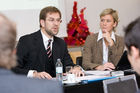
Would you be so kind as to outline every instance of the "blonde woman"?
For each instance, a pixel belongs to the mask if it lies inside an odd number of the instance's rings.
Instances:
[[[117,11],[110,8],[108,9],[103,10],[101,14],[100,15],[100,28],[99,32],[93,35],[91,35],[87,37],[83,52],[83,67],[86,69],[106,70],[111,70],[115,69],[115,66],[118,62],[120,58],[123,53],[124,47],[123,38],[115,34],[115,28],[116,28],[118,24],[118,20],[119,20]]]

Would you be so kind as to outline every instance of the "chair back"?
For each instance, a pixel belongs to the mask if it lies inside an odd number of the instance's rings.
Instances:
[[[82,56],[80,56],[76,58],[76,64],[81,66],[82,68]]]

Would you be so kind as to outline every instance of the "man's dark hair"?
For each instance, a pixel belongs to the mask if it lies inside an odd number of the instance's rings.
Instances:
[[[61,13],[59,9],[55,7],[51,6],[49,6],[44,8],[43,8],[40,13],[39,22],[42,18],[42,20],[46,20],[46,17],[48,13],[59,13],[61,19]],[[43,27],[41,25],[40,23],[40,27]]]
[[[128,51],[131,51],[131,46],[135,46],[136,48],[140,49],[140,17],[130,23],[125,29],[124,32],[125,30],[125,39],[124,37],[125,41],[124,39],[125,43],[125,44],[128,49]]]

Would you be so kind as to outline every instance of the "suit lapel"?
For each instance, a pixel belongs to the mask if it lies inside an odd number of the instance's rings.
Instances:
[[[59,57],[60,59],[60,54],[59,53],[61,52],[59,46],[60,48],[59,42],[58,42],[56,37],[54,35],[54,40],[52,48],[53,58],[54,65]]]
[[[36,46],[37,53],[40,53],[38,54],[40,59],[41,65],[42,63],[45,67],[45,65],[44,65],[46,61],[48,57],[47,56],[45,47],[43,43],[43,40],[40,30],[35,34],[34,39],[35,46],[34,44],[35,48]]]

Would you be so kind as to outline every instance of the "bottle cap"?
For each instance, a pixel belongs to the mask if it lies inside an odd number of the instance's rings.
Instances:
[[[59,58],[58,57],[57,62],[60,62],[62,60]]]

